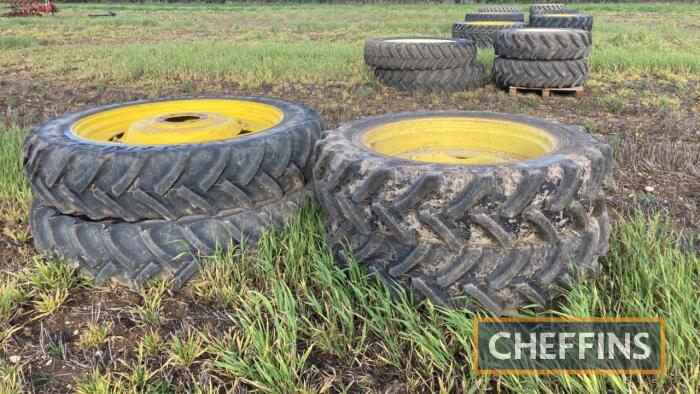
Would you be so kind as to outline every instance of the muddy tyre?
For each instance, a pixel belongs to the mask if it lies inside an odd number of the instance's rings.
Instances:
[[[64,215],[54,208],[47,206],[39,199],[35,200],[30,213],[30,224],[36,248],[50,255],[59,257],[94,279],[100,284],[113,280],[120,284],[133,288],[140,286],[152,279],[173,279],[175,289],[179,287],[196,274],[200,266],[198,255],[212,255],[217,248],[226,249],[231,245],[237,246],[242,243],[255,249],[257,242],[266,227],[280,227],[294,214],[305,195],[304,191],[298,191],[288,196],[254,210],[225,211],[216,216],[191,216],[172,221],[166,220],[149,220],[133,223],[114,221],[91,221],[79,216]]]
[[[521,28],[526,26],[526,24],[520,22],[485,21],[481,22],[458,22],[453,24],[452,31],[453,38],[459,38],[473,40],[479,48],[488,48],[493,47],[496,35],[499,30],[515,28]]]
[[[397,282],[413,290],[414,296],[427,298],[436,304],[468,306],[476,302],[496,314],[510,313],[515,308],[534,302],[543,304],[555,297],[574,279],[598,271],[597,257],[607,254],[610,227],[603,189],[611,184],[612,150],[582,128],[528,117],[476,112],[417,112],[381,116],[346,124],[326,134],[316,147],[317,162],[314,171],[316,194],[325,211],[330,242],[340,265],[352,255],[362,265],[389,283]],[[493,152],[488,134],[495,130],[501,130],[498,140],[508,139],[504,154],[524,153],[525,160],[500,163],[492,152],[483,156],[460,157],[461,148],[469,156],[478,149]],[[445,152],[424,151],[439,140]],[[484,146],[479,147],[472,141],[484,141]]]
[[[375,76],[381,83],[385,85],[401,91],[456,91],[476,89],[483,86],[485,81],[485,67],[480,63],[477,62],[469,66],[461,68],[455,68],[443,70],[405,70],[375,69]]]
[[[540,14],[544,13],[555,12],[565,10],[566,5],[561,3],[557,4],[554,3],[550,4],[536,4],[530,5],[529,9],[530,15]]]
[[[516,60],[499,57],[495,57],[492,75],[495,82],[500,85],[505,87],[512,86],[532,88],[568,88],[582,86],[588,78],[588,63],[587,59],[563,61]]]
[[[504,13],[521,13],[523,12],[522,8],[518,7],[496,6],[482,6],[477,10],[480,12]]]
[[[558,14],[546,14],[530,15],[530,27],[560,28],[567,29],[575,29],[584,30],[589,32],[592,31],[593,23],[593,18],[591,15],[587,15],[568,13],[564,13]]]
[[[115,218],[131,222],[152,219],[175,219],[192,215],[216,215],[222,211],[234,209],[251,209],[278,201],[304,188],[311,174],[312,163],[310,159],[312,148],[323,127],[321,121],[314,112],[304,106],[283,101],[256,97],[214,96],[177,99],[147,100],[101,107],[73,113],[51,120],[38,128],[25,139],[23,157],[24,168],[35,195],[48,205],[67,215],[82,215],[94,220]],[[154,128],[159,133],[163,128],[199,125],[207,132],[215,135],[216,141],[206,140],[210,136],[184,130],[175,138],[201,138],[205,140],[191,143],[171,143],[174,134],[158,135],[156,140],[164,144],[147,144]],[[126,128],[135,140],[128,143],[120,142]],[[175,112],[172,117],[150,117],[159,112]],[[143,111],[147,124],[143,125],[138,111]],[[241,132],[229,138],[228,133]]]
[[[472,21],[503,21],[524,22],[524,14],[521,12],[512,12],[508,13],[504,12],[470,12],[465,15],[465,21],[469,22]]]
[[[475,62],[476,56],[476,46],[472,41],[460,39],[410,38],[387,38],[383,39],[370,39],[365,42],[364,51],[365,63],[372,67],[383,69],[406,70],[438,70],[465,67]]]
[[[511,59],[534,60],[574,60],[586,58],[591,50],[590,34],[586,31],[573,29],[555,29],[524,28],[498,31],[494,45],[496,53],[499,56]]]

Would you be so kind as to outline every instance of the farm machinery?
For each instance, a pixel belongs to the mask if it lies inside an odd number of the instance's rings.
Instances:
[[[59,11],[55,4],[50,0],[0,0],[0,3],[7,3],[10,7],[8,11],[0,14],[0,17],[16,17],[37,16],[41,16],[44,14],[50,14],[54,15]]]

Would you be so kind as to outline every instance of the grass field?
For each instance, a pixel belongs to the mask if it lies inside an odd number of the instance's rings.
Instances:
[[[475,91],[450,94],[399,93],[377,84],[362,59],[362,44],[367,38],[386,36],[449,36],[451,24],[477,5],[154,5],[58,4],[62,11],[56,17],[0,19],[0,308],[0,393],[27,392],[244,392],[481,392],[583,393],[594,392],[700,392],[700,125],[700,6],[687,4],[631,4],[576,5],[577,9],[594,15],[594,47],[590,58],[591,74],[585,98],[559,97],[544,102],[534,94],[511,97],[491,84]],[[136,293],[120,287],[98,287],[63,264],[35,252],[26,219],[32,194],[21,171],[22,136],[47,118],[75,109],[132,99],[202,93],[261,94],[303,102],[316,110],[329,127],[363,116],[419,109],[470,109],[529,114],[581,125],[603,136],[614,148],[616,185],[607,198],[615,219],[610,249],[600,277],[577,285],[550,309],[528,308],[522,313],[543,316],[661,316],[667,320],[668,364],[666,376],[476,376],[472,371],[472,318],[481,311],[445,310],[426,302],[416,307],[406,300],[396,300],[354,263],[344,271],[335,266],[323,235],[322,212],[310,202],[283,231],[267,233],[254,257],[237,250],[207,257],[200,277],[175,294],[169,291],[168,283],[158,282]],[[87,18],[87,13],[117,11],[116,18]],[[481,50],[478,58],[490,68],[494,54]]]

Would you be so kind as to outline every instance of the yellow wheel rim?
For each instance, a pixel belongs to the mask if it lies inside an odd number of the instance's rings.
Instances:
[[[361,137],[362,143],[371,150],[387,156],[422,162],[471,165],[506,164],[538,158],[552,151],[557,144],[557,138],[545,130],[515,121],[470,117],[426,117],[388,123],[368,129]]]
[[[220,141],[266,130],[280,123],[284,117],[283,111],[271,105],[244,100],[210,99],[193,99],[164,101],[125,106],[96,113],[81,119],[72,126],[70,132],[80,138],[95,142],[128,145],[163,145],[196,143]]]
[[[474,22],[465,22],[465,24],[472,25],[511,25],[518,22],[506,21],[476,21]]]

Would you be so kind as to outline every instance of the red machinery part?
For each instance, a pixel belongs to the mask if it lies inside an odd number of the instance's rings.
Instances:
[[[53,4],[52,0],[47,0],[43,1],[39,0],[0,0],[0,3],[8,3],[10,7],[8,12],[0,14],[0,17],[33,16],[41,16],[49,13],[53,15],[58,12],[58,8]]]

